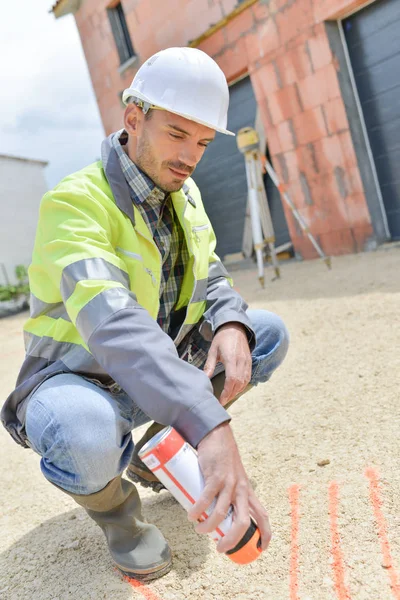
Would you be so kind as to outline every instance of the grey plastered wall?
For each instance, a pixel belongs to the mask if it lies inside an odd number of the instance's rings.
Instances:
[[[4,155],[0,155],[0,254],[0,285],[7,283],[4,273],[4,267],[11,283],[16,282],[15,267],[19,265],[29,266],[31,258],[38,218],[40,201],[47,189],[44,173],[46,163]]]
[[[355,151],[357,158],[360,175],[363,183],[366,199],[370,214],[377,244],[388,241],[390,238],[388,234],[385,213],[380,199],[376,180],[374,177],[370,156],[362,125],[361,116],[357,104],[346,58],[338,23],[337,21],[326,21],[325,27],[331,48],[333,53],[336,57],[339,65],[338,78],[346,111]]]

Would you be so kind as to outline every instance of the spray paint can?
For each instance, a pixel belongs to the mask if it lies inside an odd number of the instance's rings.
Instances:
[[[200,496],[204,487],[204,480],[199,465],[196,451],[182,438],[178,432],[171,427],[167,427],[159,432],[144,445],[139,453],[140,458],[166,488],[187,511],[193,506]],[[252,520],[249,528],[237,545],[226,553],[231,560],[239,564],[249,564],[261,555],[261,536],[257,526]],[[232,525],[233,515],[233,510],[231,506],[227,516],[213,532],[208,535],[217,543],[227,533]],[[204,512],[200,521],[205,520],[211,513],[215,505],[215,499],[213,504]]]

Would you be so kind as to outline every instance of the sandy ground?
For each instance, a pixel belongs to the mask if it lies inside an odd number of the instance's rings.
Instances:
[[[166,491],[158,495],[146,490],[142,494],[145,514],[163,530],[175,554],[172,573],[148,586],[135,589],[114,571],[101,532],[74,502],[47,483],[39,470],[39,457],[17,446],[2,429],[0,433],[0,509],[1,519],[0,596],[3,600],[128,599],[171,600],[223,599],[320,600],[391,600],[400,598],[399,349],[400,319],[400,245],[391,245],[373,253],[335,258],[330,273],[320,261],[283,264],[281,281],[267,282],[266,290],[260,290],[254,270],[235,272],[235,283],[252,307],[269,309],[283,316],[291,333],[291,349],[284,364],[268,383],[253,390],[232,408],[233,424],[245,465],[261,499],[268,505],[274,534],[269,551],[251,566],[239,567],[215,552],[213,541],[195,534],[183,511]],[[11,390],[23,355],[21,329],[25,315],[0,321],[0,369],[3,397]]]

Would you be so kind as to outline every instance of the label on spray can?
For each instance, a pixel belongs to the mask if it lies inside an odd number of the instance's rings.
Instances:
[[[165,487],[188,512],[201,495],[204,488],[204,479],[201,472],[196,452],[171,426],[157,433],[140,451],[139,455],[144,464],[151,470]],[[260,552],[259,543],[260,537],[258,529],[253,522],[244,538],[247,546],[247,550],[239,541],[238,547],[228,553],[231,559],[241,563],[250,562],[259,556]],[[233,519],[233,509],[231,505],[226,517],[213,532],[208,535],[217,543],[228,532],[232,525]],[[216,504],[215,499],[208,509],[202,515],[200,521],[206,520],[212,512]],[[251,533],[250,538],[247,533]]]

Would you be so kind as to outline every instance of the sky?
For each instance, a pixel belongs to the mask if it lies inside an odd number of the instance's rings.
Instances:
[[[74,17],[70,15],[57,19],[48,12],[55,0],[20,0],[3,4],[0,22],[0,153],[48,161],[49,165],[45,168],[45,178],[50,189],[63,177],[98,159],[100,155],[100,147],[104,134],[91,82]]]

